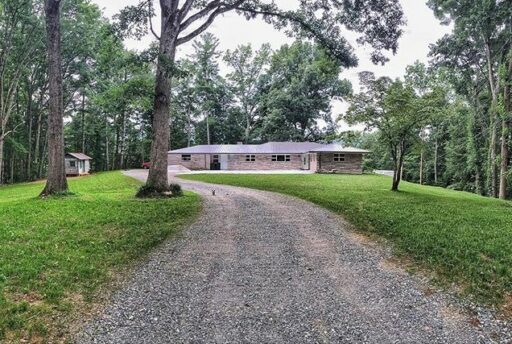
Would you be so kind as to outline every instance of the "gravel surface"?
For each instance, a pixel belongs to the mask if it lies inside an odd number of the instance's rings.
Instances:
[[[405,272],[391,263],[389,251],[354,233],[342,219],[328,211],[304,201],[282,195],[247,189],[179,180],[183,187],[203,195],[204,209],[202,216],[178,237],[162,245],[138,268],[122,290],[116,293],[112,301],[97,318],[90,322],[76,338],[77,343],[377,343],[509,343],[504,323],[499,323],[488,310],[477,309],[469,310],[453,297],[432,290],[426,282]],[[147,176],[145,171],[129,171],[129,175],[143,180]],[[212,196],[212,189],[216,189],[216,196]]]

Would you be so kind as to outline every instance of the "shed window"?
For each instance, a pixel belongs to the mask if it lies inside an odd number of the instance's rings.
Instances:
[[[219,155],[213,155],[212,161],[215,163],[218,163],[219,161]]]
[[[181,155],[181,157],[182,161],[190,161],[191,159],[191,155],[189,154],[185,154]]]
[[[250,162],[254,162],[255,160],[255,155],[246,155],[245,157],[245,161]]]
[[[74,168],[75,166],[76,168],[76,161],[72,160],[69,161],[69,166]]]
[[[290,161],[290,155],[272,155],[272,161],[277,161],[281,162]]]
[[[334,156],[334,162],[344,162],[345,160],[345,154],[337,153],[335,153]]]

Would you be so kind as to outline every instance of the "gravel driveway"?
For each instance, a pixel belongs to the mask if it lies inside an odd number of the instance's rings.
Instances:
[[[350,231],[342,219],[326,210],[301,200],[277,194],[227,186],[217,186],[180,180],[183,187],[201,194],[204,200],[204,210],[199,219],[179,236],[162,245],[138,268],[122,290],[116,293],[110,305],[77,336],[77,343],[380,343],[498,343],[507,342],[497,321],[480,321],[463,309],[454,298],[431,290],[425,282],[409,275],[389,262],[390,253]],[[144,180],[146,171],[128,171],[128,175]],[[216,196],[212,196],[211,189],[216,189]]]

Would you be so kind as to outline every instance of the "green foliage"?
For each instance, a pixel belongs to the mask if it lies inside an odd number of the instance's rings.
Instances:
[[[272,57],[272,61],[268,73],[268,81],[263,91],[261,107],[260,111],[265,114],[262,120],[261,136],[264,141],[293,141],[318,140],[321,136],[317,121],[322,120],[328,123],[332,123],[331,108],[331,100],[340,99],[351,92],[351,85],[349,81],[339,79],[341,67],[338,61],[330,57],[324,49],[310,43],[298,41],[289,46],[284,44]]]
[[[169,186],[169,190],[172,194],[174,196],[182,196],[183,194],[183,192],[180,184],[172,183]]]
[[[139,200],[132,197],[140,183],[117,172],[111,172],[70,179],[70,186],[77,194],[72,197],[53,197],[43,200],[37,197],[42,187],[41,182],[22,184],[0,188],[0,286],[0,341],[8,336],[11,342],[38,340],[42,338],[50,342],[65,341],[61,336],[68,336],[67,325],[98,301],[97,292],[119,272],[190,221],[199,211],[199,197],[189,193],[179,198],[155,200]]]
[[[512,218],[512,206],[510,202],[486,198],[473,194],[408,183],[403,183],[402,192],[396,193],[389,192],[390,177],[371,175],[354,176],[346,175],[210,175],[186,175],[181,178],[221,184],[226,184],[279,192],[308,200],[342,215],[364,232],[381,236],[390,240],[399,256],[409,258],[420,267],[436,273],[437,280],[449,288],[454,281],[465,294],[469,294],[480,300],[496,304],[504,301],[504,297],[512,293],[512,231],[510,225]]]

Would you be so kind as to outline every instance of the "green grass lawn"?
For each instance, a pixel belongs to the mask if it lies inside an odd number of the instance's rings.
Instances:
[[[393,243],[398,255],[410,259],[422,269],[427,268],[445,285],[455,282],[464,294],[470,294],[479,300],[499,305],[512,296],[512,202],[487,198],[467,193],[403,182],[400,187],[401,192],[390,192],[391,178],[374,175],[248,175],[208,174],[204,175],[185,175],[181,178],[274,191],[302,198],[341,214],[360,230],[385,237]]]
[[[200,209],[200,201],[197,195],[189,193],[179,198],[156,200],[142,200],[133,198],[139,182],[118,172],[109,172],[70,180],[70,188],[75,196],[51,198],[43,200],[37,197],[44,185],[40,182],[0,187],[0,341],[14,342],[29,338],[34,341],[65,336],[70,320],[76,318],[98,301],[99,290],[113,280],[116,273],[133,264],[134,259],[143,255],[182,226],[193,219]]]

